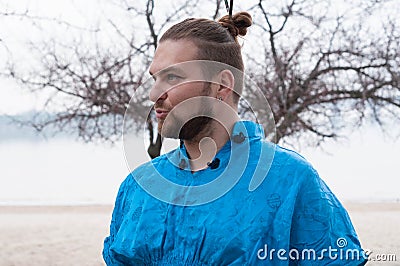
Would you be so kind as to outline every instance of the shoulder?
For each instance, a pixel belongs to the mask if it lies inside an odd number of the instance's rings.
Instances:
[[[266,144],[271,147],[269,148],[274,150],[272,162],[268,172],[268,177],[271,182],[276,182],[279,184],[285,184],[293,189],[297,191],[318,190],[325,190],[326,186],[313,166],[306,158],[297,152],[274,144]]]
[[[300,154],[294,151],[277,145],[275,155],[274,162],[279,173],[287,176],[288,179],[298,183],[299,194],[298,199],[302,202],[306,202],[305,205],[312,205],[311,202],[319,204],[323,201],[327,201],[331,202],[331,205],[340,206],[337,199],[328,186],[320,176],[315,168]]]
[[[290,149],[285,148],[275,144],[264,144],[264,146],[273,146],[274,151],[273,166],[277,167],[281,170],[285,170],[292,171],[308,173],[317,174],[316,171],[309,161],[306,160],[306,158],[297,152]]]

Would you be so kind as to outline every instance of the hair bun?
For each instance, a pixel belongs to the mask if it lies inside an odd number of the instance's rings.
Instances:
[[[235,39],[236,40],[238,35],[243,36],[245,36],[247,32],[247,28],[251,26],[252,24],[252,18],[250,14],[246,12],[238,12],[231,17],[233,18],[230,18],[228,14],[220,18],[218,21],[222,26],[226,28]]]

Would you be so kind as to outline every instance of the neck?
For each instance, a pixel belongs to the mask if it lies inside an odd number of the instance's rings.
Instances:
[[[213,120],[206,129],[199,133],[194,139],[190,140],[184,140],[185,147],[190,158],[191,158],[190,162],[192,171],[196,171],[207,168],[207,163],[211,162],[214,158],[217,153],[226,143],[229,139],[229,135],[233,128],[233,126],[236,121],[230,121],[229,123],[225,123],[226,128],[219,123]]]

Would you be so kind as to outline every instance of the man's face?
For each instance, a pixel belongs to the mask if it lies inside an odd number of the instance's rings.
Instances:
[[[190,105],[181,104],[188,100],[198,96],[206,96],[211,95],[211,85],[203,81],[204,79],[200,64],[196,62],[187,62],[195,60],[198,49],[192,42],[185,40],[167,40],[160,43],[157,49],[152,63],[150,67],[150,73],[154,79],[154,84],[150,92],[150,98],[155,104],[156,115],[158,122],[158,131],[165,137],[170,137],[188,140],[192,139],[209,124],[211,118],[202,116],[194,115],[202,109],[212,107],[206,107],[201,99],[194,101],[190,101]],[[185,121],[184,117],[189,113],[194,118],[189,121]],[[181,129],[182,122],[186,123]]]

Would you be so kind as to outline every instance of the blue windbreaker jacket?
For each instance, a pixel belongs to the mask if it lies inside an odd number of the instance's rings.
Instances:
[[[120,187],[113,212],[109,235],[104,242],[103,256],[107,265],[362,265],[367,261],[347,212],[310,164],[302,157],[296,153],[265,141],[262,127],[252,122],[242,121],[235,124],[231,139],[216,155],[214,160],[208,168],[192,173],[184,145],[137,168],[127,177]]]

